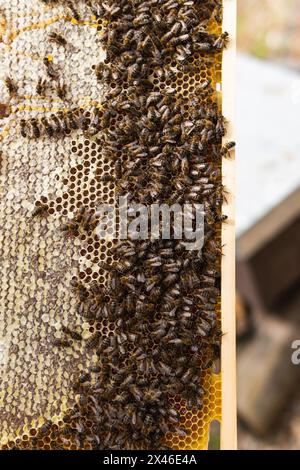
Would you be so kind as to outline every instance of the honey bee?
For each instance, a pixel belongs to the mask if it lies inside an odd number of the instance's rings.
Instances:
[[[58,72],[54,66],[52,60],[48,57],[44,57],[43,62],[45,66],[48,77],[54,80],[58,80],[59,76]]]
[[[147,428],[151,428],[151,425],[152,427],[154,421],[153,417],[149,414],[148,414],[145,416],[144,423],[146,430]],[[149,429],[148,430],[149,432]]]
[[[115,180],[115,177],[111,175],[107,174],[103,175],[99,177],[97,177],[97,180],[105,183],[112,182],[116,181]]]
[[[6,77],[4,81],[7,89],[11,97],[12,97],[16,96],[18,91],[18,87],[15,81],[10,77]]]
[[[66,4],[67,6],[70,10],[72,14],[74,19],[79,22],[81,18],[77,10],[76,9],[72,0],[66,0]]]
[[[77,433],[76,429],[69,427],[65,427],[62,431],[62,435],[68,437],[73,435]]]
[[[53,128],[50,124],[46,117],[42,117],[41,119],[41,123],[43,126],[48,137],[53,137],[54,133],[54,129]]]
[[[27,136],[27,123],[25,119],[21,119],[20,122],[20,132],[22,137],[26,138]]]
[[[133,396],[136,401],[139,402],[142,400],[143,396],[142,392],[138,386],[134,384],[133,384],[128,387],[129,392],[130,392]]]
[[[101,130],[101,126],[99,114],[99,109],[95,108],[91,119],[90,122],[86,121],[86,123],[82,122],[81,127],[82,129],[86,130],[87,135],[89,136],[93,136],[97,135],[100,131]]]
[[[103,62],[102,62],[98,64],[95,70],[96,76],[99,81],[102,81],[108,83],[110,82],[112,75],[110,70],[107,65]]]
[[[133,40],[135,36],[136,33],[134,29],[129,29],[126,34],[125,34],[123,39],[123,43],[125,46],[129,46]]]
[[[226,214],[223,214],[215,216],[215,221],[223,223],[227,221],[228,221],[228,216]]]
[[[111,341],[109,337],[105,337],[101,339],[101,349],[103,350],[109,348],[111,344]]]
[[[40,427],[38,433],[39,435],[43,435],[48,434],[51,429],[53,425],[52,421],[50,420],[48,420]]]
[[[235,148],[235,142],[230,141],[232,142],[227,142],[221,149],[220,153],[222,157],[229,158],[230,158],[230,151]]]
[[[0,103],[0,119],[2,119],[8,117],[11,113],[11,108],[9,104],[5,103]]]
[[[85,383],[91,380],[91,376],[89,372],[85,373],[84,373],[79,376],[78,381],[81,384]]]
[[[204,371],[212,368],[212,367],[214,363],[213,359],[208,359],[202,366],[202,370],[204,370]]]
[[[191,51],[187,49],[184,49],[177,53],[176,58],[179,64],[179,66],[186,66],[192,57],[192,55]]]
[[[132,65],[128,68],[128,79],[129,81],[133,81],[134,79],[138,77],[140,70],[140,68],[138,64],[136,63]]]
[[[75,117],[76,115],[73,111],[69,111],[66,115],[65,118],[68,122],[72,130],[77,130],[79,128],[78,123]]]
[[[72,111],[73,119],[76,121],[77,129],[81,129],[86,132],[89,128],[91,124],[91,122],[90,118],[86,115],[82,109],[75,109],[73,110]]]
[[[40,204],[34,209],[31,215],[31,217],[43,216],[47,216],[49,212],[49,208],[47,204]]]
[[[33,118],[29,120],[30,121],[32,132],[33,137],[37,139],[41,136],[41,134],[37,119]]]
[[[36,93],[41,96],[44,96],[47,86],[47,81],[45,79],[41,78],[40,77],[36,86]]]
[[[101,337],[100,331],[99,333],[98,331],[96,332],[86,340],[86,348],[89,349],[96,349],[99,344]]]
[[[208,88],[210,86],[211,82],[211,81],[207,79],[201,83],[201,89],[204,90]]]
[[[98,225],[98,221],[96,217],[95,217],[93,213],[89,214],[88,214],[85,219],[83,225],[83,230],[85,230],[87,232],[93,232],[97,226]]]
[[[62,35],[55,32],[53,32],[48,35],[48,37],[49,41],[65,47],[67,45],[67,41]]]
[[[76,213],[74,217],[74,222],[78,223],[76,224],[80,224],[85,220],[86,212],[86,208],[83,206],[82,205]]]
[[[55,338],[52,342],[53,345],[59,348],[65,348],[70,347],[72,346],[72,342],[68,340],[63,339],[59,339]]]
[[[169,45],[176,47],[177,46],[180,44],[185,44],[189,39],[189,34],[183,34],[183,35],[172,37],[169,42]]]
[[[195,48],[197,51],[205,53],[206,52],[213,52],[214,50],[214,49],[213,45],[209,42],[198,42],[195,46]]]
[[[229,41],[229,36],[228,32],[223,32],[216,40],[213,45],[213,47],[219,50],[220,50],[227,46]]]
[[[63,100],[66,98],[67,93],[67,89],[66,84],[62,83],[59,83],[57,87],[57,94],[60,99]]]
[[[222,116],[220,116],[217,120],[215,131],[218,139],[219,138],[224,137],[226,133],[226,121],[224,117]]]
[[[91,2],[89,2],[89,6],[93,15],[97,18],[101,18],[105,13],[105,9],[99,4],[94,4]]]
[[[77,341],[81,341],[82,339],[82,335],[76,331],[72,330],[64,325],[62,325],[62,328],[61,328],[63,332],[64,333],[74,340]]]
[[[61,124],[59,119],[57,115],[55,114],[51,114],[50,119],[50,126],[51,124],[51,120],[54,126],[54,133],[56,134],[61,132]]]
[[[69,119],[67,119],[67,115],[63,111],[59,111],[56,116],[57,121],[59,124],[60,132],[61,130],[62,134],[69,135],[71,132],[71,130],[68,124],[69,123]]]
[[[221,3],[217,3],[217,4],[214,11],[213,16],[216,21],[220,24],[222,23],[223,14],[222,11],[222,5]]]
[[[72,280],[71,283],[70,282],[72,288],[74,289],[78,296],[79,300],[83,303],[88,299],[88,291],[86,287],[81,283],[76,280]]]
[[[89,370],[91,371],[89,372],[96,373],[100,373],[101,371],[101,366],[99,365],[95,365],[91,366]]]

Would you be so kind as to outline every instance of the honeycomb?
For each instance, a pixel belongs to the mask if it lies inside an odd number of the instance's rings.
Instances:
[[[78,314],[78,301],[71,284],[79,280],[88,290],[94,281],[106,286],[108,273],[104,266],[113,262],[115,240],[101,240],[91,230],[80,231],[73,236],[66,236],[60,228],[75,217],[82,206],[95,215],[98,203],[114,204],[116,200],[115,165],[103,153],[101,138],[88,136],[83,130],[69,131],[62,138],[52,139],[44,135],[38,139],[29,139],[20,136],[20,120],[48,118],[54,113],[80,109],[90,123],[96,110],[102,114],[102,101],[105,90],[95,75],[96,65],[107,58],[100,41],[108,24],[95,16],[84,1],[75,6],[80,18],[59,2],[42,3],[36,0],[0,0],[0,44],[1,64],[0,103],[9,103],[9,109],[1,120],[1,165],[0,248],[1,252],[0,367],[0,431],[2,448],[77,449],[90,449],[92,444],[79,440],[70,429],[76,429],[76,424],[66,427],[80,397],[72,386],[80,374],[97,362],[97,354],[85,347],[84,341],[99,330],[101,337],[111,337],[116,326],[105,319],[96,321]],[[206,449],[208,443],[210,422],[221,419],[221,376],[208,369],[202,378],[203,406],[198,411],[187,409],[181,397],[171,398],[174,408],[180,412],[182,426],[189,431],[186,435],[168,434],[165,441],[172,449]],[[222,103],[220,94],[222,52],[209,57],[204,53],[197,53],[189,60],[189,72],[178,71],[176,60],[169,63],[172,72],[170,78],[163,78],[153,73],[154,90],[161,91],[176,89],[175,95],[189,115],[189,101],[210,82],[215,93],[207,95],[207,102]],[[44,57],[60,72],[67,89],[65,99],[59,99],[55,86],[51,83],[43,96],[38,95],[36,87],[38,81],[46,76]],[[82,341],[72,340],[67,348],[56,347],[52,342],[63,338],[63,324],[81,333]],[[207,24],[208,31],[219,36],[223,26],[212,17]],[[18,89],[16,96],[10,96],[4,82],[8,76],[16,81]],[[52,32],[62,34],[68,41],[64,47],[48,39]],[[39,207],[46,207],[48,215],[32,217],[32,213]]]

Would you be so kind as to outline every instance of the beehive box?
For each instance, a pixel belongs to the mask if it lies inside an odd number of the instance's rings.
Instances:
[[[110,283],[117,278],[131,286],[120,267],[113,276],[108,268],[121,261],[116,254],[117,241],[112,237],[100,238],[95,229],[98,204],[114,205],[125,183],[117,177],[119,159],[124,158],[124,167],[129,158],[119,151],[118,162],[108,156],[107,147],[123,125],[126,108],[107,119],[109,97],[123,84],[121,72],[103,79],[103,73],[110,64],[107,48],[113,38],[107,35],[118,13],[107,12],[92,2],[79,3],[30,0],[5,2],[1,0],[1,130],[1,272],[0,351],[1,355],[0,418],[2,448],[41,449],[142,448],[151,447],[181,449],[205,449],[208,443],[210,422],[223,419],[223,448],[235,446],[233,278],[233,229],[232,160],[221,161],[222,132],[215,145],[219,152],[215,167],[223,170],[218,185],[224,184],[231,193],[225,212],[229,217],[222,230],[219,221],[214,226],[216,243],[225,244],[223,261],[219,255],[215,265],[219,274],[222,268],[222,295],[217,298],[217,320],[211,329],[223,333],[222,360],[222,375],[215,373],[209,346],[199,359],[199,404],[187,407],[185,392],[172,394],[172,387],[166,378],[169,389],[163,390],[155,381],[168,375],[171,366],[154,365],[149,379],[127,375],[131,395],[111,383],[111,375],[142,366],[137,360],[140,339],[160,346],[153,333],[161,316],[148,320],[148,329],[141,328],[141,337],[122,337],[123,320],[111,314],[116,294]],[[180,107],[178,113],[189,117],[189,103],[200,94],[204,106],[218,106],[229,120],[232,100],[231,85],[224,91],[226,82],[222,75],[222,49],[218,44],[222,31],[221,13],[208,0],[203,11],[191,2],[164,2],[166,11],[188,11],[192,6],[202,17],[205,38],[209,36],[214,51],[196,51],[181,64],[177,42],[163,64],[170,72],[165,76],[154,69],[141,86],[152,87],[149,93],[170,94]],[[163,393],[168,419],[159,432],[165,437],[158,442],[154,432],[156,411],[161,409],[149,391],[154,383],[155,394]],[[234,48],[234,1],[225,1],[223,28],[233,34],[226,54],[230,57]],[[123,358],[110,367],[109,359],[115,341],[119,342],[118,356]],[[101,297],[101,313],[95,318],[91,308],[92,299]],[[121,422],[113,407],[117,396],[120,407],[129,406]],[[136,383],[152,396],[148,404],[135,388]],[[232,84],[232,62],[228,60],[226,73],[228,84]],[[153,15],[165,15],[165,11],[152,2]],[[193,377],[188,374],[183,387],[188,390]],[[138,332],[143,320],[138,315],[134,325]],[[97,400],[90,399],[99,382]],[[123,296],[130,302],[130,286]],[[137,27],[144,28],[143,21],[135,19]],[[110,118],[109,134],[103,123]],[[112,398],[104,398],[106,385]],[[90,378],[81,377],[88,370],[92,370]],[[110,428],[103,427],[103,419],[108,420]],[[70,335],[65,326],[78,333]],[[134,183],[128,179],[130,191]],[[226,142],[231,137],[229,127]],[[88,297],[88,309],[83,305]],[[132,308],[127,304],[126,315]],[[107,383],[103,380],[108,369]]]

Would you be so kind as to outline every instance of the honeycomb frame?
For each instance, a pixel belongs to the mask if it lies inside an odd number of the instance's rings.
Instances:
[[[105,284],[106,274],[104,269],[98,268],[97,263],[110,261],[108,251],[113,244],[96,240],[87,234],[80,232],[79,237],[66,239],[59,232],[60,223],[74,217],[78,208],[78,193],[82,202],[89,205],[91,210],[95,209],[97,195],[101,195],[104,201],[114,203],[114,182],[105,185],[99,178],[99,174],[111,174],[112,168],[105,159],[96,165],[96,157],[100,144],[97,139],[89,140],[84,135],[75,139],[73,135],[67,136],[53,148],[48,149],[52,167],[45,170],[44,161],[40,160],[34,170],[42,176],[42,181],[35,182],[28,179],[30,190],[23,183],[27,181],[25,167],[32,168],[30,155],[35,152],[40,156],[48,139],[27,143],[22,139],[20,147],[9,138],[17,131],[13,118],[15,112],[19,118],[26,116],[35,117],[42,113],[46,116],[58,110],[67,111],[61,102],[51,95],[45,100],[32,99],[32,91],[25,89],[23,101],[12,106],[12,111],[2,131],[3,153],[1,174],[20,169],[19,179],[6,188],[6,201],[15,201],[20,214],[20,220],[14,225],[8,220],[13,211],[5,209],[5,222],[1,224],[7,232],[0,239],[4,246],[4,256],[16,256],[16,249],[7,233],[13,233],[19,248],[16,276],[9,286],[3,283],[3,288],[8,290],[15,284],[21,286],[21,292],[15,294],[21,305],[13,314],[20,314],[19,325],[3,325],[6,331],[14,338],[14,328],[24,326],[20,308],[28,307],[30,321],[35,315],[29,300],[36,297],[35,309],[41,312],[41,322],[47,326],[40,332],[37,326],[33,329],[39,340],[32,341],[30,328],[23,344],[21,338],[12,339],[9,351],[4,351],[4,356],[8,356],[12,367],[20,373],[19,383],[12,377],[13,388],[21,391],[23,382],[29,383],[34,371],[25,376],[18,361],[18,350],[24,343],[37,348],[34,353],[29,347],[26,358],[30,363],[40,345],[40,336],[44,341],[54,332],[56,339],[61,337],[60,320],[68,322],[73,318],[73,327],[81,329],[85,339],[99,327],[87,319],[82,325],[79,318],[67,311],[62,315],[56,315],[55,310],[59,304],[71,306],[71,311],[76,312],[76,302],[68,287],[76,275],[79,263],[79,278],[88,285],[96,278]],[[70,362],[75,361],[80,372],[83,360],[93,362],[95,356],[86,352],[74,342],[74,351],[70,353],[71,358],[65,363],[65,353],[56,348],[51,360],[38,364],[45,364],[49,370],[53,367],[52,377],[44,387],[44,394],[29,395],[28,400],[35,403],[48,403],[46,409],[31,409],[23,398],[11,401],[3,389],[1,394],[2,404],[6,404],[6,414],[2,415],[2,441],[3,449],[13,448],[16,444],[25,449],[30,447],[30,440],[36,437],[49,418],[53,420],[52,427],[42,440],[44,450],[63,446],[63,439],[56,437],[60,428],[64,426],[64,416],[70,405],[69,389],[74,373],[74,363],[70,368]],[[219,375],[207,373],[204,380],[206,393],[203,409],[195,417],[188,411],[182,412],[184,424],[192,429],[191,435],[185,438],[172,435],[172,449],[203,449],[207,447],[210,422],[216,419],[221,421],[222,407],[222,384]],[[11,19],[11,25],[17,23],[7,34],[7,23],[4,28],[5,52],[11,57],[13,47],[15,55],[20,56],[16,38],[35,30],[44,32],[45,28],[57,28],[61,21],[77,31],[82,27],[97,33],[100,26],[90,16],[79,22],[58,12],[53,16],[52,10],[45,7],[46,20],[29,23],[39,12],[35,10],[27,15]],[[43,219],[31,221],[30,225],[40,243],[32,246],[24,217],[28,219],[31,211],[42,205],[48,205],[51,218],[50,222]],[[69,101],[76,99],[76,105],[89,113],[90,105],[102,108],[97,100],[97,85],[90,91],[87,84],[86,96],[80,96],[70,91]],[[57,286],[60,296],[48,314],[49,298],[44,293],[52,289]],[[24,280],[29,274],[33,266],[36,274],[34,285],[37,290],[33,292],[31,283],[25,284],[28,299],[24,302]],[[221,57],[217,67],[210,71],[209,78],[215,83],[221,83]],[[8,161],[7,155],[11,144],[15,156],[22,153],[21,163]],[[59,47],[47,45],[47,56],[56,59]],[[28,54],[28,47],[20,54],[24,60],[36,60],[37,52]],[[192,77],[191,91],[198,80],[205,81],[206,77],[201,70],[199,76]],[[47,249],[54,240],[57,247],[52,256],[47,255]],[[187,94],[184,77],[179,77],[178,85],[183,87],[183,94]],[[38,238],[48,230],[52,233],[53,240]],[[112,325],[103,325],[104,335],[110,335]],[[13,432],[7,423],[15,413]],[[15,297],[9,292],[8,297],[10,308]],[[44,379],[39,371],[38,382],[41,387]],[[59,287],[62,272],[65,276],[63,287]],[[45,400],[45,389],[54,389]],[[71,441],[69,449],[77,449],[78,445]],[[17,72],[17,64],[12,61],[12,70]],[[92,183],[93,190],[89,195],[87,188]],[[64,157],[66,153],[70,154],[70,160],[65,161]],[[28,256],[28,265],[24,264],[24,256]],[[40,5],[38,1],[32,0],[33,4]],[[63,27],[63,31],[68,33],[68,28]],[[26,200],[21,199],[26,191]],[[86,43],[91,47],[91,39]],[[63,404],[59,401],[63,394]],[[69,64],[69,70],[72,76],[72,69]],[[20,233],[15,229],[20,226]]]

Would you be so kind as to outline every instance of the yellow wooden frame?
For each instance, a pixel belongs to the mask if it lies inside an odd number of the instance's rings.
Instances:
[[[223,339],[222,340],[221,368],[222,378],[222,411],[221,434],[221,450],[237,449],[237,421],[236,388],[236,339],[235,316],[235,164],[233,151],[231,159],[224,159],[222,166],[223,176],[223,184],[229,193],[228,202],[224,204],[223,214],[228,215],[228,222],[223,224],[222,233],[223,256],[222,263],[222,289],[221,298]],[[228,132],[225,140],[235,140],[234,121],[235,58],[236,54],[236,24],[237,4],[236,0],[224,0],[223,31],[228,31],[230,38],[230,43],[223,53],[222,76],[222,102],[223,114],[228,121]]]

